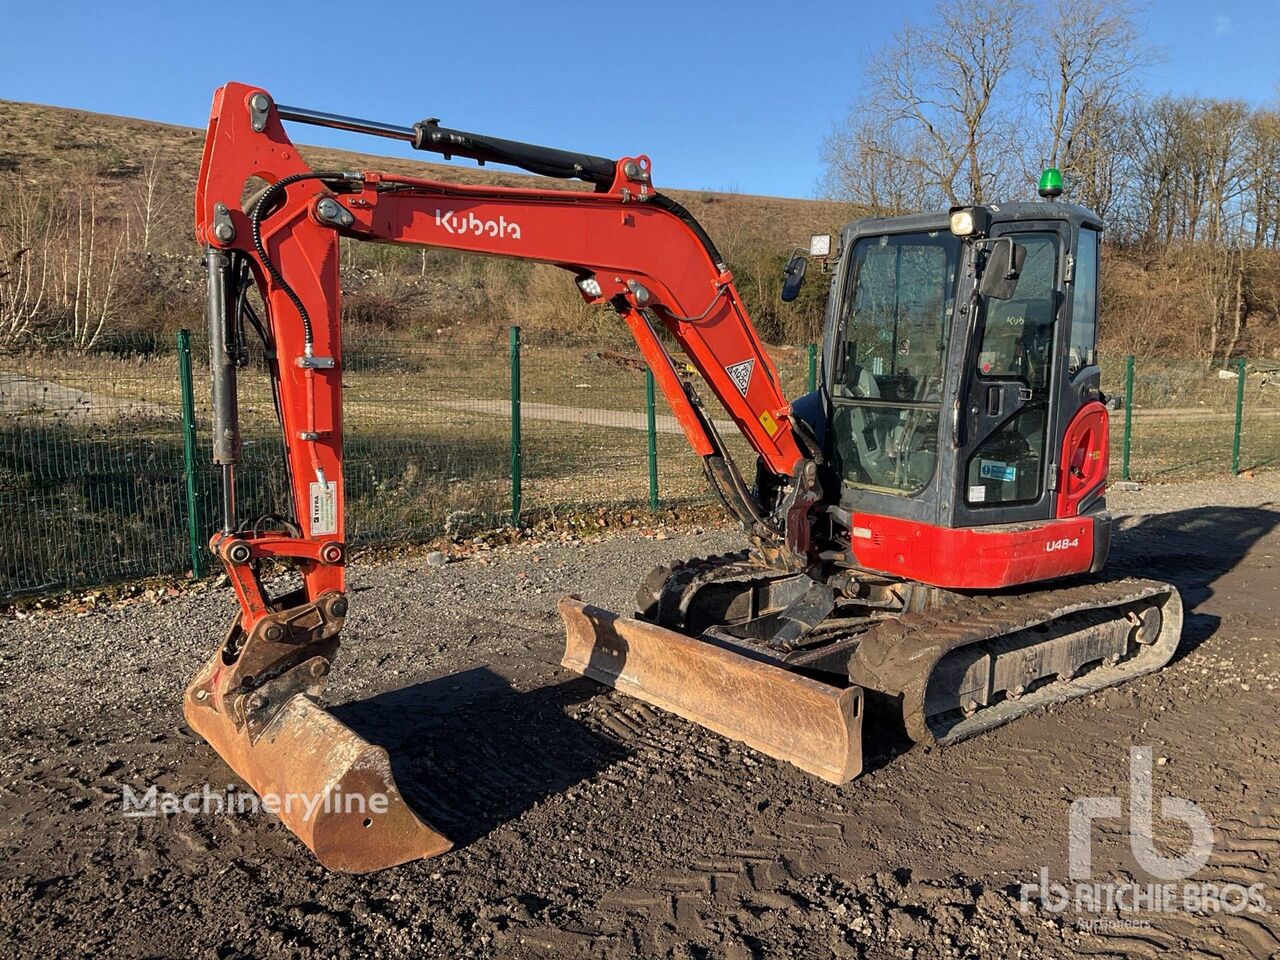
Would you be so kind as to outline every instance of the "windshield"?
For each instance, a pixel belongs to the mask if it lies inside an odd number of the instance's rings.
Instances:
[[[860,239],[853,247],[841,319],[841,331],[833,389],[837,459],[847,482],[905,494],[916,493],[930,481],[936,464],[938,418],[945,373],[945,359],[962,248],[960,240],[945,230],[927,233],[891,234]]]
[[[844,342],[836,390],[846,396],[872,399],[938,402],[940,398],[946,346],[953,309],[961,242],[947,230],[925,234],[888,235],[865,238],[855,243],[844,309]]]

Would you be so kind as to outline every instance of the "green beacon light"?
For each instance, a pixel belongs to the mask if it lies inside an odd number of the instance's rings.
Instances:
[[[1043,170],[1040,176],[1038,184],[1038,192],[1041,197],[1050,200],[1055,199],[1063,193],[1063,183],[1062,174],[1059,169],[1050,167]]]

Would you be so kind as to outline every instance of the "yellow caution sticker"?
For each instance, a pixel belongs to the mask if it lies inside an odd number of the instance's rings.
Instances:
[[[759,421],[764,428],[767,434],[771,437],[775,436],[779,429],[778,424],[772,414],[767,409],[759,415]]]

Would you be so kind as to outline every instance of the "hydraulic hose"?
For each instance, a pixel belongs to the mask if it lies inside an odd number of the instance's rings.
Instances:
[[[311,172],[292,175],[281,179],[264,190],[259,196],[250,213],[251,234],[254,247],[264,267],[273,281],[288,297],[298,311],[303,326],[305,354],[311,356],[314,340],[314,332],[310,317],[301,299],[281,274],[268,255],[261,234],[261,222],[271,204],[291,184],[306,180],[314,180],[348,182],[359,181],[363,178],[358,173],[342,172]]]

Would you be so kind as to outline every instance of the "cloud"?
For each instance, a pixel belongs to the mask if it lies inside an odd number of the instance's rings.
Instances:
[[[1234,32],[1234,26],[1230,17],[1221,13],[1216,16],[1215,21],[1214,34],[1220,36],[1227,35]]]

